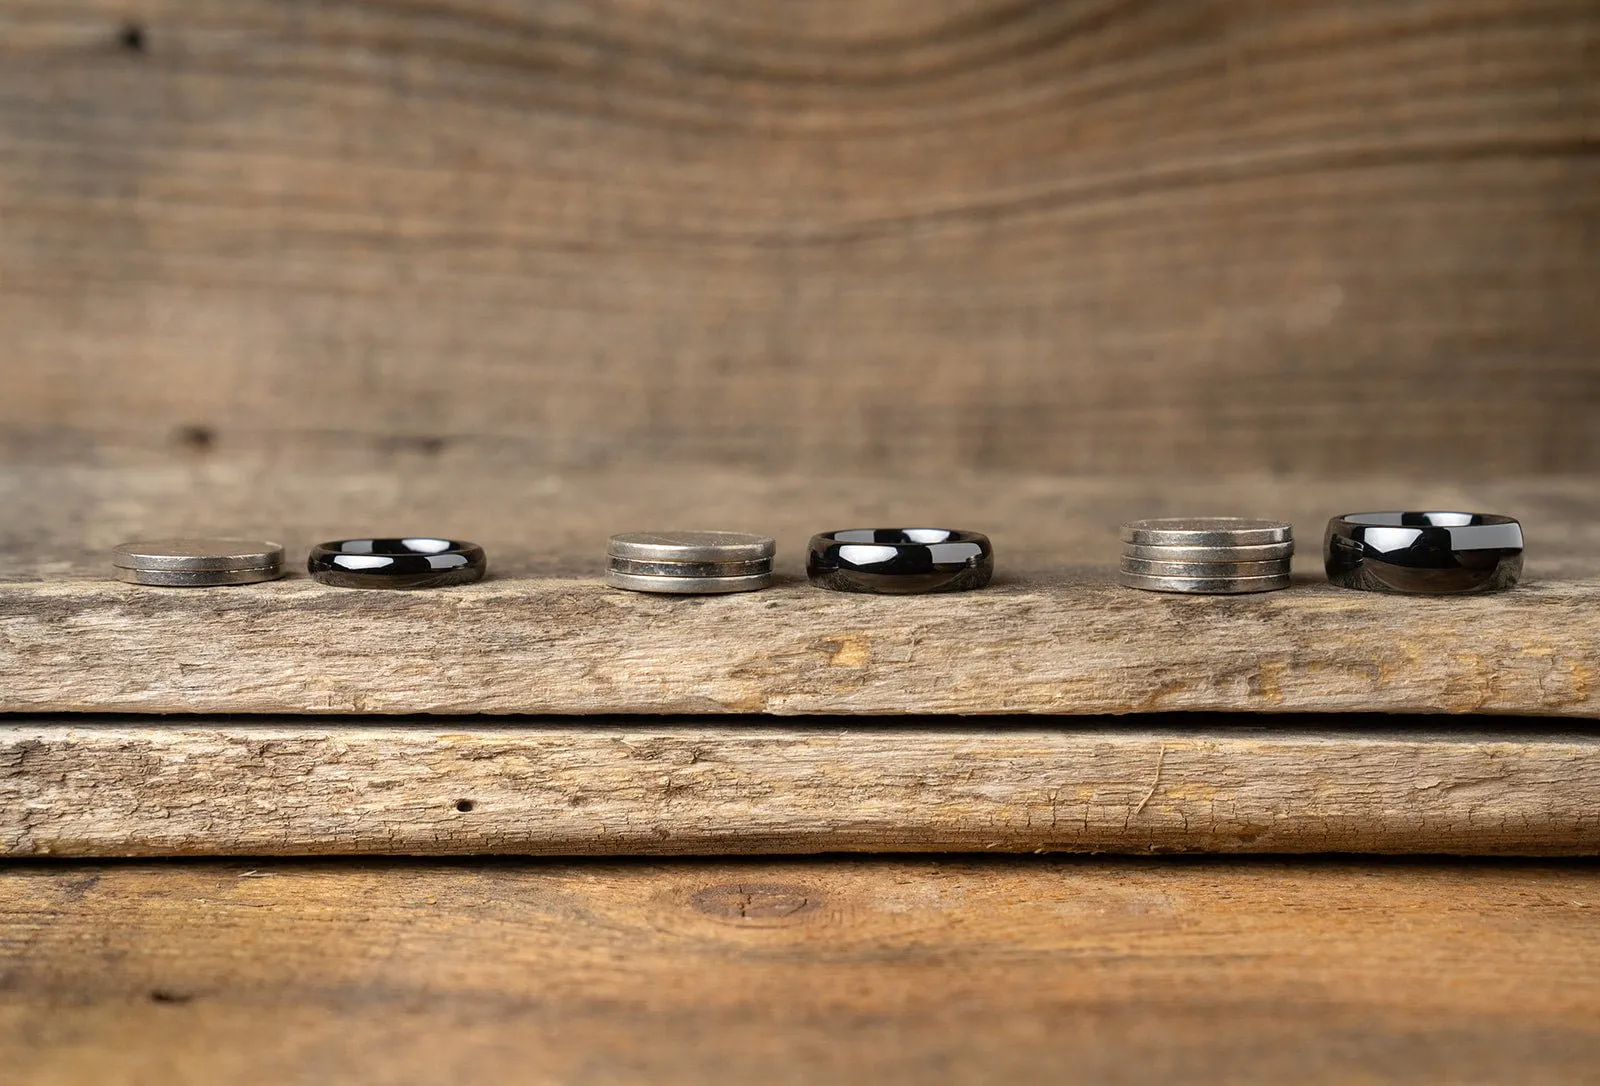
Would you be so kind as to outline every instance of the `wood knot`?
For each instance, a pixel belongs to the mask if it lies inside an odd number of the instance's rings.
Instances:
[[[820,895],[807,888],[780,884],[737,884],[706,888],[695,893],[691,900],[697,910],[716,919],[736,923],[778,926],[800,922],[802,917],[820,906]]]
[[[217,441],[216,431],[212,427],[199,424],[187,424],[177,428],[174,434],[175,441],[181,448],[194,453],[207,453],[213,450]]]
[[[147,35],[142,25],[136,22],[130,22],[123,25],[118,31],[116,36],[119,46],[129,52],[143,54],[147,49]]]

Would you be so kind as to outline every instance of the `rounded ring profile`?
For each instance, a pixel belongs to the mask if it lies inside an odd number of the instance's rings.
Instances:
[[[486,556],[483,548],[474,543],[430,537],[349,539],[326,542],[313,547],[308,558],[308,573],[321,583],[344,588],[421,589],[476,582],[486,573]]]
[[[1325,566],[1329,582],[1351,589],[1404,594],[1461,594],[1502,590],[1519,583],[1523,567],[1523,535],[1519,522],[1509,516],[1448,511],[1350,513],[1330,519],[1324,539]]]
[[[806,572],[813,584],[836,591],[883,594],[915,594],[972,590],[987,585],[993,573],[993,552],[989,539],[981,533],[946,529],[914,528],[840,530],[820,533],[810,539]]]

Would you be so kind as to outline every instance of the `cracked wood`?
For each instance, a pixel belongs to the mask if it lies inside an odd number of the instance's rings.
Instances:
[[[1168,710],[1500,713],[1600,717],[1600,581],[1592,537],[1600,496],[1589,477],[1524,479],[1461,488],[1394,479],[1086,479],[975,475],[944,482],[879,478],[821,481],[797,475],[639,473],[560,476],[446,455],[440,469],[285,457],[219,460],[202,468],[0,468],[0,496],[9,512],[0,543],[0,711],[307,713],[1101,714]],[[488,547],[491,578],[479,584],[410,594],[324,588],[300,574],[273,584],[211,590],[150,589],[108,580],[105,550],[135,535],[262,534],[301,554],[311,541],[376,530],[474,538]],[[1357,593],[1320,584],[1318,536],[1329,512],[1420,503],[1434,507],[1490,509],[1523,516],[1529,533],[1528,584],[1502,595],[1437,599]],[[1295,588],[1251,597],[1180,597],[1126,590],[1112,583],[1119,520],[1202,509],[1289,518],[1302,538]],[[810,588],[800,574],[802,541],[817,528],[886,521],[943,523],[988,531],[998,552],[994,585],[980,592],[909,598],[854,596]],[[726,597],[666,598],[609,590],[598,580],[606,537],[614,531],[678,524],[751,528],[779,538],[778,587]]]
[[[1150,720],[1057,726],[895,725],[593,722],[453,725],[337,721],[141,723],[86,720],[0,723],[0,852],[13,856],[283,855],[345,853],[691,854],[867,851],[1370,852],[1555,855],[1600,853],[1600,734],[1592,731],[1356,726],[1339,717],[1264,728],[1218,723],[1152,726]]]

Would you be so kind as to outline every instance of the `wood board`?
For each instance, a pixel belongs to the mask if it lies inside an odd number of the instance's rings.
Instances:
[[[17,468],[0,471],[9,516],[0,561],[0,712],[455,714],[1106,714],[1176,710],[1504,713],[1600,717],[1600,490],[1589,477],[1509,480],[1467,487],[1396,479],[1214,478],[1205,480],[971,475],[942,481],[676,472],[562,476],[451,456],[385,465],[288,456],[267,460],[218,460],[198,468]],[[319,537],[445,533],[485,543],[494,576],[479,585],[405,594],[322,587],[301,574],[273,584],[206,590],[148,589],[108,580],[106,552],[120,539],[194,532],[278,537],[297,553]],[[1414,504],[1511,512],[1523,517],[1531,540],[1527,585],[1502,595],[1440,599],[1356,593],[1320,583],[1318,537],[1329,512]],[[1201,512],[1280,516],[1299,526],[1302,548],[1293,589],[1248,597],[1185,597],[1131,591],[1113,584],[1117,523],[1129,517]],[[996,583],[980,592],[908,599],[830,593],[805,584],[798,558],[809,531],[855,524],[931,523],[989,531],[998,550]],[[780,538],[780,585],[768,591],[723,597],[659,597],[606,589],[598,579],[607,534],[674,525],[762,530]]]
[[[1037,723],[870,725],[847,721],[795,724],[615,721],[436,724],[326,719],[185,722],[82,718],[8,719],[0,725],[0,855],[66,857],[201,855],[436,854],[636,855],[914,851],[1600,854],[1600,731],[1462,727],[1320,718],[1269,726],[1167,717],[1040,727]]]
[[[655,862],[297,862],[8,865],[0,884],[0,1066],[28,1086],[97,1086],[110,1080],[171,1083],[358,1081],[394,1086],[468,1081],[708,1083],[1088,1081],[1106,1083],[1584,1082],[1600,1060],[1600,868],[1582,864],[834,857],[825,861]]]
[[[697,0],[297,4],[249,0],[13,0],[0,7],[0,312],[8,368],[0,431],[7,455],[94,460],[108,449],[363,450],[506,447],[547,470],[743,463],[766,471],[841,462],[874,470],[1431,472],[1461,478],[1600,469],[1600,343],[1595,49],[1600,11],[1591,0],[1213,0],[1160,4],[1086,0],[812,0],[801,7]]]

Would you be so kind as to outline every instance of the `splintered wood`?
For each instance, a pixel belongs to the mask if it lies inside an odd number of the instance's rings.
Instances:
[[[869,851],[1372,852],[1583,854],[1600,852],[1600,733],[1407,727],[1355,726],[1338,717],[1260,728],[1235,722],[1152,727],[1149,722],[1000,726],[707,723],[536,722],[518,725],[342,723],[335,719],[134,723],[116,722],[19,721],[0,725],[0,853],[63,856],[376,853],[679,854]]]
[[[797,475],[633,473],[552,477],[505,463],[476,477],[464,460],[433,470],[292,460],[225,459],[201,468],[0,468],[0,498],[9,514],[0,562],[0,711],[384,714],[1112,714],[1176,710],[1502,713],[1592,718],[1600,715],[1600,567],[1591,525],[1600,520],[1600,494],[1589,477],[1516,480],[1471,487],[1399,480],[1223,478],[1206,481],[975,475],[958,481],[861,479],[842,487]],[[322,586],[299,573],[279,582],[219,589],[154,589],[111,581],[108,551],[138,535],[249,534],[280,541],[301,556],[310,542],[349,534],[359,524],[476,539],[488,549],[490,578],[479,584],[416,592],[359,591]],[[1501,511],[1523,516],[1529,534],[1528,583],[1501,595],[1441,598],[1385,596],[1327,586],[1320,574],[1320,530],[1330,511],[1415,504]],[[1294,522],[1301,538],[1293,588],[1251,597],[1186,597],[1134,591],[1114,585],[1119,521],[1186,510],[1263,512]],[[995,542],[997,576],[980,592],[898,598],[832,593],[805,583],[800,554],[810,532],[846,524],[930,523],[985,530]],[[664,597],[617,591],[602,584],[605,538],[621,529],[674,526],[756,528],[779,539],[777,587],[725,597]]]

